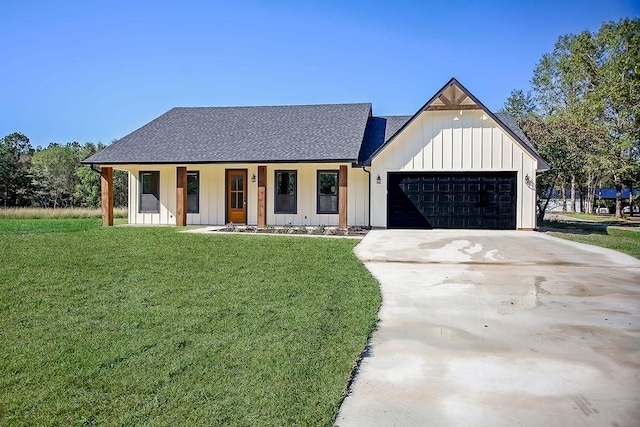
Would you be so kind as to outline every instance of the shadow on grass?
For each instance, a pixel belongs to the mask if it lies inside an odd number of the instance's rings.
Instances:
[[[549,221],[544,221],[542,225],[537,229],[543,233],[549,231],[568,234],[596,234],[609,235],[607,228],[608,224],[580,223],[576,222]]]

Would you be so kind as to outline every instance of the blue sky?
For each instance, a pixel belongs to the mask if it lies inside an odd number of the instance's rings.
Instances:
[[[551,51],[559,35],[587,30],[597,31],[602,22],[640,16],[639,0],[529,1],[346,1],[177,1],[54,1],[8,0],[0,3],[0,95],[0,137],[17,131],[26,134],[34,146],[45,146],[52,142],[110,142],[127,134],[175,106],[216,106],[372,102],[375,115],[412,114],[452,77],[456,78],[492,110],[499,109],[513,88],[528,89],[532,71],[543,54]]]

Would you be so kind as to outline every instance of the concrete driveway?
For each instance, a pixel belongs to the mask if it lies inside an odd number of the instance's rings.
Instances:
[[[383,296],[379,327],[335,423],[341,426],[640,426],[640,261],[617,252],[566,241],[535,232],[512,231],[414,230],[400,231],[371,231],[354,251],[380,283]]]

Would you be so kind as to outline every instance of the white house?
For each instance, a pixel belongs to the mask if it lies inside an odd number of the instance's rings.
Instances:
[[[412,116],[377,117],[373,115],[371,104],[340,104],[289,106],[174,108],[86,160],[85,164],[99,165],[102,171],[103,223],[113,224],[113,168],[129,172],[129,223],[181,225],[229,223],[255,225],[322,225],[344,227],[533,229],[536,225],[535,204],[535,175],[549,168],[509,115],[492,113],[455,79],[451,80]]]

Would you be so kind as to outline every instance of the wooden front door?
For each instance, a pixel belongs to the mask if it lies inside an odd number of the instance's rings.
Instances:
[[[246,212],[247,202],[247,170],[226,170],[226,211],[227,223],[242,224],[246,224],[247,220]]]

